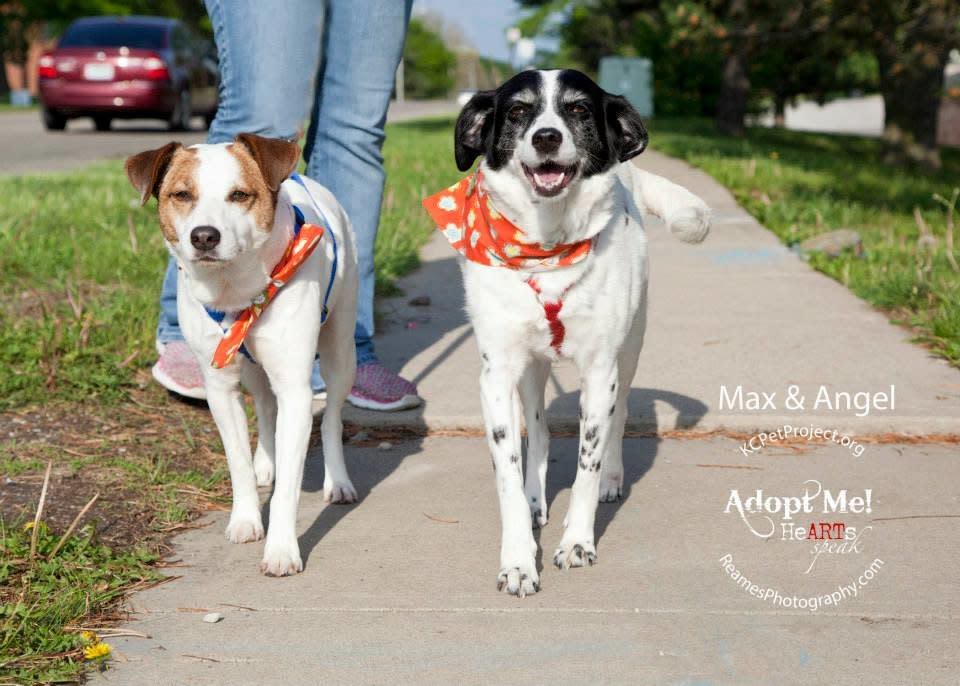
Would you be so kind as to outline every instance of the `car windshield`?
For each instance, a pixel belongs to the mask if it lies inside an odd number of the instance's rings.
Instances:
[[[94,23],[77,23],[69,27],[59,44],[60,47],[124,47],[148,49],[161,49],[165,47],[165,32],[163,27],[154,25],[119,22],[113,23],[98,22]]]

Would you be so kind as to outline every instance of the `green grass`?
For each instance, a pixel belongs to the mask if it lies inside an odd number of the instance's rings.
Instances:
[[[0,366],[9,372],[0,376],[0,408],[60,400],[111,402],[120,401],[136,370],[152,360],[158,296],[166,255],[157,225],[155,202],[140,208],[118,160],[71,173],[0,178],[0,285],[7,296],[0,301]],[[431,234],[431,225],[420,205],[420,198],[455,179],[450,120],[428,120],[389,126],[384,153],[388,180],[376,250],[378,292],[389,292],[395,279],[417,265],[417,250]]]
[[[158,558],[144,551],[116,552],[98,543],[88,526],[76,532],[54,556],[60,536],[52,534],[42,521],[38,528],[38,542],[35,558],[30,555],[32,523],[7,525],[0,521],[0,666],[0,679],[3,683],[36,684],[74,682],[80,678],[86,662],[83,653],[84,642],[79,629],[80,623],[97,626],[111,618],[120,601],[133,585],[153,582],[162,577],[151,566]]]
[[[881,161],[881,144],[878,140],[755,128],[742,140],[718,135],[707,120],[655,119],[650,126],[651,146],[703,169],[732,191],[739,203],[789,245],[819,233],[840,228],[855,228],[861,235],[865,252],[861,258],[850,253],[834,259],[814,254],[811,265],[845,284],[856,294],[889,314],[893,320],[914,328],[919,340],[929,345],[933,351],[960,367],[960,278],[947,261],[944,238],[946,219],[944,208],[933,199],[935,193],[950,199],[954,187],[960,186],[960,151],[943,150],[943,170],[934,176],[915,170],[888,166]],[[937,240],[933,250],[918,242],[920,234],[912,212],[917,207]],[[960,244],[960,226],[956,238]]]

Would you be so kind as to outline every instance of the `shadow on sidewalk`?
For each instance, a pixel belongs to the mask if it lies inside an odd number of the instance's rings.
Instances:
[[[629,416],[628,420],[641,418],[646,425],[657,426],[655,402],[659,401],[668,403],[676,409],[679,416],[675,429],[693,429],[708,410],[707,405],[698,399],[660,389],[642,388],[632,388],[628,397]],[[662,439],[654,431],[650,436],[639,441],[639,450],[633,454],[623,450],[624,480],[621,499],[613,503],[600,503],[597,512],[595,532],[595,543],[599,544],[600,540],[622,505],[630,496],[632,485],[638,482],[652,467]],[[572,443],[572,448],[558,455],[555,446],[551,451],[547,482],[548,513],[552,521],[561,513],[554,513],[552,508],[558,492],[571,487],[576,476],[578,443]],[[572,398],[576,402],[580,392],[576,392],[557,397],[546,411],[549,418],[551,408],[558,406],[568,406]]]

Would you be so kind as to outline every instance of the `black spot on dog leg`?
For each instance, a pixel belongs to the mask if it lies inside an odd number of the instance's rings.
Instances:
[[[501,426],[493,429],[492,434],[492,438],[495,444],[499,444],[506,436],[506,428]]]

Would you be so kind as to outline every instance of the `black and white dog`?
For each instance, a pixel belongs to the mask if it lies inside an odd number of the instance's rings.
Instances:
[[[530,528],[547,524],[545,489],[549,437],[544,412],[544,391],[551,363],[561,357],[573,360],[580,369],[582,386],[578,468],[562,538],[552,560],[561,569],[595,562],[594,522],[598,501],[618,500],[623,483],[622,444],[628,396],[642,344],[646,322],[647,244],[642,221],[644,211],[662,218],[677,237],[692,244],[704,239],[710,227],[710,212],[702,200],[681,187],[626,162],[644,150],[648,135],[637,112],[624,98],[606,93],[586,75],[572,70],[523,72],[492,91],[478,92],[461,111],[455,129],[455,157],[461,172],[469,169],[477,157],[482,157],[480,183],[496,216],[507,216],[529,242],[548,247],[589,243],[589,254],[572,265],[533,271],[489,267],[467,259],[462,262],[467,304],[483,362],[480,382],[483,411],[496,474],[502,521],[502,543],[498,587],[520,597],[538,591],[537,547]],[[521,414],[529,434],[525,481],[521,466]]]

